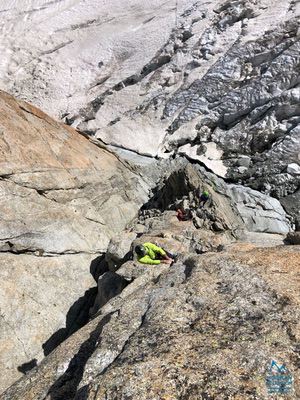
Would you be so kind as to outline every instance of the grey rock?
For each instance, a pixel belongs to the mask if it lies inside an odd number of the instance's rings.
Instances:
[[[251,189],[236,185],[229,185],[229,194],[233,199],[238,211],[242,218],[247,229],[254,232],[265,232],[281,234],[286,234],[291,230],[291,226],[284,210],[278,200],[265,195]]]
[[[117,274],[121,277],[125,279],[126,281],[131,282],[137,278],[147,273],[153,268],[148,266],[150,265],[143,264],[136,261],[127,261],[118,269]]]
[[[4,372],[0,377],[0,392],[6,388],[22,375],[34,362],[38,362],[71,333],[88,321],[87,309],[95,283],[90,271],[97,275],[92,269],[96,259],[104,253],[111,237],[122,230],[138,213],[139,208],[147,198],[149,188],[140,177],[139,172],[110,152],[97,146],[71,128],[55,121],[41,111],[24,102],[16,100],[5,92],[0,92],[1,131],[0,146],[1,175],[0,180],[0,203],[2,211],[0,229],[0,305],[1,311],[0,338],[0,362]],[[146,182],[153,182],[149,174]]]
[[[248,168],[251,162],[251,158],[248,156],[241,156],[239,157],[237,162],[239,166]]]
[[[89,314],[92,316],[105,304],[112,298],[116,296],[121,293],[123,289],[127,286],[127,281],[120,276],[120,275],[115,273],[109,270],[99,277],[98,282],[98,292],[93,306],[90,310]]]
[[[86,300],[86,296],[89,289],[96,285],[89,271],[89,267],[95,256],[87,254],[66,255],[43,257],[27,254],[16,255],[9,252],[1,253],[0,284],[0,302],[1,306],[0,327],[0,364],[5,372],[0,376],[0,393],[23,375],[20,371],[26,371],[25,365],[35,359],[35,363],[40,363],[47,354],[69,335],[72,329],[76,330],[76,323],[80,328],[80,313],[84,311],[86,316],[87,310],[83,310]],[[85,323],[89,319],[85,317]]]
[[[246,172],[248,169],[248,168],[244,166],[240,166],[239,168],[238,166],[238,173],[242,174]]]
[[[83,395],[87,399],[120,399],[125,396],[145,400],[150,398],[181,398],[189,393],[196,397],[200,392],[212,398],[239,396],[245,398],[268,397],[265,381],[268,367],[274,358],[279,362],[283,360],[294,380],[293,389],[289,396],[296,400],[299,396],[299,370],[297,364],[297,346],[294,338],[299,336],[299,308],[296,299],[300,287],[294,277],[295,268],[299,268],[299,248],[292,246],[273,248],[259,248],[239,243],[227,251],[202,255],[190,255],[174,267],[159,267],[147,270],[130,284],[117,296],[103,306],[98,316],[49,355],[39,367],[34,369],[0,396],[1,400],[19,400],[58,398],[68,395],[79,400]],[[276,265],[275,271],[269,265]]]
[[[216,231],[224,231],[224,227],[223,226],[219,221],[215,221],[212,226],[212,228]]]
[[[115,236],[110,240],[106,253],[105,258],[111,271],[116,271],[124,261],[124,258],[129,256],[132,251],[132,243],[136,237],[136,232],[123,232]]]
[[[287,171],[289,174],[300,175],[300,168],[299,164],[293,163],[292,163],[287,166]]]

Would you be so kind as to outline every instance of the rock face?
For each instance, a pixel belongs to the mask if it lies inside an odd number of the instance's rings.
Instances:
[[[84,1],[59,1],[18,0],[0,4],[1,88],[65,121],[72,128],[57,122],[33,106],[0,91],[0,219],[0,360],[1,366],[0,393],[24,373],[29,373],[0,396],[1,400],[136,399],[258,399],[267,398],[265,379],[267,367],[273,359],[286,364],[294,380],[291,398],[299,399],[299,264],[299,233],[289,234],[287,241],[295,246],[262,248],[233,242],[240,239],[271,246],[281,241],[291,228],[289,213],[296,228],[300,229],[300,179],[299,2],[263,0],[153,1],[136,0]],[[142,266],[129,256],[133,245],[147,239],[179,254],[178,262],[170,268]],[[175,212],[180,205],[192,210],[191,220],[178,223]],[[210,202],[203,208],[198,207],[199,189],[210,193]]]
[[[74,4],[66,0],[41,4],[37,1],[14,1],[14,7],[2,7],[1,37],[2,59],[0,70],[2,87],[18,96],[31,101],[45,110],[107,143],[152,156],[166,156],[177,152],[199,161],[216,173],[278,198],[299,225],[300,215],[299,174],[293,165],[299,165],[300,144],[299,117],[299,3],[295,1],[241,0],[234,2],[223,0],[197,1],[181,0],[173,3],[157,0],[150,3],[143,0],[103,2],[99,8],[97,0],[80,1]]]
[[[3,211],[0,232],[1,281],[0,285],[1,315],[0,342],[1,346],[0,359],[5,374],[1,375],[0,388],[4,390],[23,372],[27,372],[60,343],[84,324],[110,300],[126,290],[136,277],[137,264],[124,264],[130,257],[130,250],[143,234],[143,240],[157,240],[172,252],[201,254],[208,251],[219,251],[234,240],[235,231],[242,229],[257,232],[286,233],[289,229],[288,221],[278,201],[247,188],[227,184],[198,165],[193,166],[182,158],[158,162],[151,160],[127,155],[128,162],[105,148],[101,148],[71,128],[55,121],[34,107],[0,92],[1,126],[0,148],[1,154],[0,200]],[[182,203],[192,210],[192,220],[178,224],[175,210]],[[210,201],[204,208],[199,207],[197,197],[204,188],[210,192]],[[144,276],[145,268],[138,273]],[[96,288],[93,278],[98,282]]]
[[[98,147],[71,128],[56,122],[37,109],[22,101],[18,102],[6,93],[0,91],[0,203],[1,207],[0,240],[0,256],[1,260],[0,275],[0,364],[3,372],[0,377],[0,391],[6,388],[31,366],[38,362],[69,334],[88,320],[88,309],[93,303],[96,295],[95,282],[90,272],[91,263],[105,251],[111,237],[123,229],[137,214],[140,207],[147,198],[148,187],[137,173],[130,170],[130,166],[108,151]]]
[[[286,214],[280,203],[277,199],[267,196],[258,192],[242,186],[232,185],[230,189],[233,200],[248,230],[254,232],[264,232],[285,234],[290,231],[290,224],[286,217]]]
[[[134,261],[128,261],[115,272],[119,279],[125,279],[128,283],[121,293],[106,303],[92,321],[58,347],[36,368],[0,396],[1,400],[58,399],[146,399],[187,399],[212,398],[263,399],[268,398],[267,376],[272,360],[286,365],[293,381],[289,398],[298,399],[300,394],[299,355],[298,343],[300,338],[299,319],[299,293],[300,246],[283,246],[276,248],[261,248],[245,243],[229,244],[220,252],[209,252],[202,255],[189,248],[191,233],[195,228],[190,221],[180,222],[173,220],[165,228],[168,238],[163,238],[152,232],[151,240],[168,245],[170,249],[181,248],[182,253],[177,263],[170,267],[166,265],[154,266],[136,265]],[[149,236],[144,235],[139,240],[148,240]]]
[[[150,240],[157,235],[167,248],[175,244],[174,252],[201,254],[213,250],[218,251],[234,240],[236,230],[243,230],[285,233],[289,228],[284,212],[277,201],[252,190],[228,184],[198,165],[193,166],[185,159],[178,157],[174,160],[158,161],[126,153],[127,161],[98,143],[94,143],[71,128],[55,121],[28,103],[17,101],[8,94],[0,92],[0,135],[1,169],[0,183],[2,216],[0,231],[0,297],[1,301],[0,354],[1,366],[5,373],[1,375],[0,386],[3,390],[38,363],[60,343],[84,324],[112,298],[123,292],[135,277],[135,267],[122,267],[123,274],[116,274],[117,269],[128,260],[133,243],[142,234]],[[194,211],[192,220],[178,226],[175,210],[181,201]],[[209,205],[199,209],[196,196],[206,188],[210,194]],[[245,216],[245,207],[251,210],[249,222]],[[258,222],[252,223],[256,214]],[[130,231],[128,225],[132,220]]]

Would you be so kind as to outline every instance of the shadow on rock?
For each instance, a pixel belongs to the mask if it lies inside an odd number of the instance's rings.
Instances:
[[[99,347],[99,339],[101,336],[102,331],[104,327],[110,320],[112,314],[108,314],[99,322],[95,330],[91,333],[89,337],[80,347],[78,352],[74,356],[70,362],[68,368],[64,374],[52,385],[48,392],[47,396],[52,400],[69,400],[73,399],[76,395],[78,386],[82,378],[85,366],[92,353],[94,352],[97,342]],[[86,395],[86,390],[85,393],[81,392],[81,397]]]
[[[105,259],[105,254],[102,255],[97,257],[91,262],[90,268],[90,272],[97,283],[99,278],[99,277],[109,270],[108,265]]]
[[[193,185],[189,182],[189,178],[185,170],[180,170],[173,173],[166,179],[161,186],[153,190],[153,195],[151,199],[146,203],[142,206],[141,211],[152,209],[159,209],[161,212],[167,209],[177,200],[175,199],[181,198],[185,195],[187,195],[190,191],[194,189]]]
[[[67,314],[66,319],[66,327],[60,329],[53,334],[42,346],[44,351],[44,355],[46,356],[51,353],[54,349],[70,336],[86,324],[89,320],[89,310],[93,305],[95,301],[97,294],[97,286],[87,290],[84,295],[77,300],[70,308]]]
[[[24,374],[25,374],[35,367],[37,366],[37,358],[36,360],[35,358],[30,361],[22,364],[23,365],[18,366],[18,371]]]
[[[65,328],[61,328],[54,333],[42,346],[45,357],[49,354],[58,346],[70,336],[82,327],[89,321],[90,315],[89,311],[94,305],[98,291],[97,287],[94,287],[87,290],[84,295],[74,302],[74,303],[67,312]],[[92,260],[89,270],[96,282],[98,281],[99,277],[108,271],[108,266],[105,260],[105,255],[101,255]]]

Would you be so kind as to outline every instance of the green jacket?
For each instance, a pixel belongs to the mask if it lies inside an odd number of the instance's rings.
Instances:
[[[141,263],[146,264],[157,265],[161,263],[161,262],[157,257],[158,255],[165,256],[166,252],[161,248],[152,243],[148,242],[147,242],[142,245],[147,249],[147,254],[144,256],[138,256],[138,261]]]

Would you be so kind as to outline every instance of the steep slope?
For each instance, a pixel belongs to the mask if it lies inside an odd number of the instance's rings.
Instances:
[[[0,202],[1,208],[0,227],[0,320],[0,361],[2,372],[0,379],[0,390],[6,389],[28,367],[34,365],[70,332],[87,321],[89,308],[95,296],[95,282],[90,272],[91,262],[103,254],[112,236],[125,228],[126,224],[137,215],[137,211],[147,198],[148,186],[138,174],[131,171],[128,165],[106,150],[101,149],[71,128],[56,122],[36,108],[24,102],[19,102],[4,92],[0,92]]]
[[[128,224],[134,220],[141,226],[147,226],[148,217],[157,214],[156,223],[160,221],[160,230],[164,230],[171,214],[173,218],[178,201],[185,201],[188,206],[194,208],[199,190],[209,189],[211,197],[210,208],[195,212],[192,233],[193,251],[200,253],[231,242],[235,237],[262,232],[285,234],[290,231],[290,223],[278,201],[247,188],[227,184],[198,165],[191,165],[186,159],[178,157],[174,160],[156,161],[150,158],[127,155],[133,162],[126,161],[97,142],[93,142],[69,127],[55,121],[38,109],[5,93],[0,91],[0,162],[1,170],[0,179],[1,203],[0,255],[1,261],[0,278],[0,361],[3,372],[0,379],[0,390],[4,390],[18,378],[36,365],[71,334],[89,321],[91,308],[93,313],[110,298],[119,293],[128,283],[114,274],[104,274],[108,267],[104,260],[104,252],[107,260],[112,247],[109,240],[117,233],[125,240],[122,257],[112,254],[111,261],[119,264],[130,249],[126,246],[138,235],[132,232],[128,235],[124,230]],[[274,239],[276,243],[282,243],[283,235]],[[136,219],[140,210],[140,219]]]
[[[190,222],[180,222],[168,217],[164,226],[152,219],[152,229],[137,241],[151,240],[181,252],[178,262],[172,266],[143,266],[131,261],[125,263],[115,273],[115,280],[122,279],[127,282],[123,291],[104,305],[92,321],[56,349],[36,368],[0,396],[1,400],[53,399],[102,399],[229,399],[269,399],[266,381],[272,360],[286,364],[292,379],[291,391],[288,398],[297,400],[300,394],[299,357],[299,288],[300,250],[299,246],[259,248],[251,244],[239,243],[230,246],[221,233],[208,236],[201,230],[197,239],[214,244],[206,254],[196,254],[191,238],[192,232],[197,232]],[[158,226],[163,227],[164,237],[160,232]]]
[[[178,152],[197,160],[215,173],[277,197],[300,225],[300,202],[299,181],[300,177],[299,86],[299,1],[216,0],[191,2],[186,0],[146,2],[142,0],[100,2],[95,0],[77,1],[42,2],[36,1],[14,1],[12,6],[2,6],[3,18],[1,23],[3,55],[1,67],[1,86],[12,93],[31,101],[45,110],[107,143],[152,156],[167,155]]]

